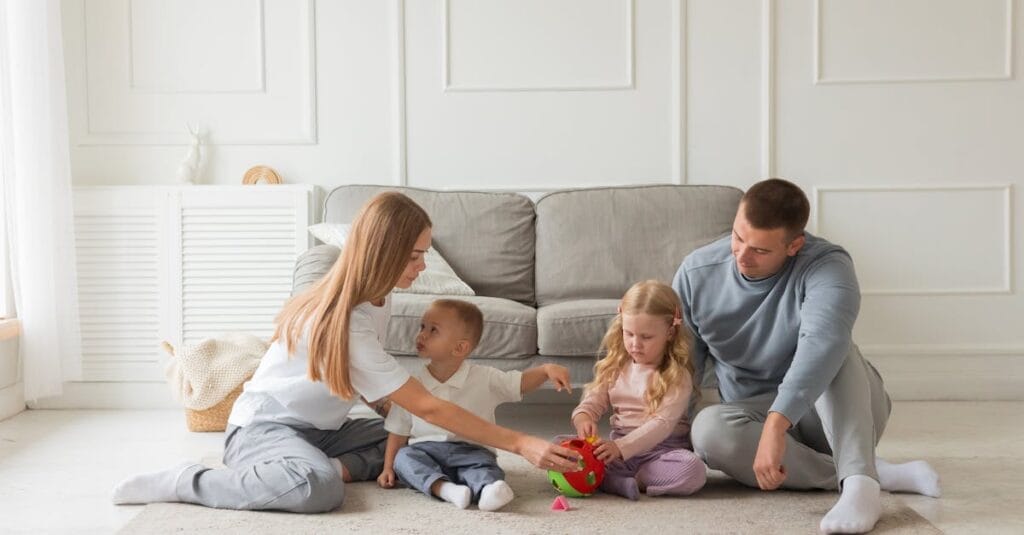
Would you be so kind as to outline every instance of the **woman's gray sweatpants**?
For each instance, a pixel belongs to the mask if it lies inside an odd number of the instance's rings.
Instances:
[[[330,511],[340,506],[344,498],[344,482],[330,459],[337,458],[348,470],[354,482],[376,479],[382,470],[387,433],[381,419],[349,419],[337,430],[301,429],[278,423],[264,422],[242,427],[228,427],[223,461],[227,468],[213,469],[197,466],[187,469],[178,479],[176,489],[179,501],[219,508],[249,510],[279,510],[301,513],[314,513]]]
[[[885,428],[891,409],[891,402],[877,370],[861,356],[858,348],[854,345],[834,380],[816,401],[813,408],[788,431],[783,462],[787,475],[780,488],[787,489],[838,489],[841,481],[852,475],[866,475],[878,480],[875,462],[875,448]],[[758,487],[753,465],[764,422],[776,395],[772,394],[710,406],[697,413],[691,428],[691,437],[695,450],[710,468],[720,470],[743,484]]]

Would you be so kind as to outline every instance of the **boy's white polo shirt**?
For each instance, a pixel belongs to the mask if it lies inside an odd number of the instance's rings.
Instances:
[[[520,401],[522,397],[521,387],[522,371],[502,371],[492,367],[472,364],[465,360],[456,372],[444,383],[439,382],[430,373],[425,366],[413,374],[431,394],[440,399],[448,401],[491,423],[495,422],[495,408],[502,403]],[[409,413],[397,405],[393,405],[385,422],[385,429],[391,433],[410,437],[409,444],[428,441],[449,442],[458,441],[476,443],[430,423]]]

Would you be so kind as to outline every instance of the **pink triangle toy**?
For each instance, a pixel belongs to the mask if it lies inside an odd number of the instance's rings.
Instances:
[[[551,511],[567,511],[571,509],[570,505],[565,497],[560,495],[555,498],[551,505]]]

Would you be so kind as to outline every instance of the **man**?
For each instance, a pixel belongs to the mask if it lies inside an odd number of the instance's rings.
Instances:
[[[851,338],[861,299],[852,259],[844,249],[805,232],[810,203],[799,187],[782,179],[769,179],[753,185],[742,198],[730,235],[695,251],[683,261],[672,283],[683,302],[685,319],[694,336],[693,359],[697,378],[701,378],[708,362],[713,361],[723,403],[698,412],[691,429],[693,445],[709,467],[722,471],[746,485],[763,489],[841,489],[840,499],[821,521],[820,530],[830,533],[857,533],[872,530],[881,513],[880,489],[939,496],[938,474],[924,461],[896,465],[875,458],[875,448],[889,417],[891,403],[878,372],[863,358]]]

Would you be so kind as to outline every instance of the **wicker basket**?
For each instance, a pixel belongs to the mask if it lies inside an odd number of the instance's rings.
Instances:
[[[215,405],[207,409],[201,410],[185,409],[186,421],[188,430],[194,432],[220,432],[225,430],[227,426],[227,421],[236,400],[242,392],[244,384],[250,378],[246,378],[221,401]]]

